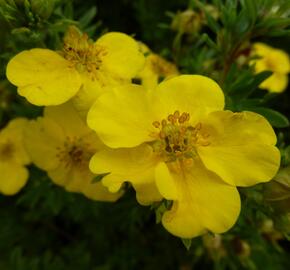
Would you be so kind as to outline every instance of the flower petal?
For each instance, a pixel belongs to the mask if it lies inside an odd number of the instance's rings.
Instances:
[[[152,140],[151,133],[154,132],[154,128],[152,124],[155,119],[156,118],[152,116],[150,108],[151,106],[149,102],[146,90],[141,86],[130,84],[132,85],[126,85],[115,88],[100,96],[89,111],[87,120],[89,127],[96,131],[101,140],[107,145],[112,148],[127,147],[133,147],[139,145],[144,142]]]
[[[216,175],[208,170],[197,160],[192,169],[179,174],[173,174],[172,176],[175,181],[178,188],[178,199],[173,201],[173,207],[163,215],[162,222],[165,228],[174,235],[184,238],[191,238],[203,234],[208,230],[214,233],[223,233],[232,227],[236,221],[240,211],[240,199],[239,194],[236,188],[226,184]]]
[[[0,192],[6,195],[13,195],[17,193],[24,187],[27,182],[29,175],[29,174],[28,170],[24,167],[19,165],[20,164],[13,163],[1,162],[0,165],[0,172],[1,176],[0,185]]]
[[[97,174],[110,173],[115,173],[127,175],[135,174],[152,166],[152,164],[155,164],[155,157],[151,147],[145,144],[139,146],[134,148],[127,148],[113,149],[107,148],[97,152],[92,158],[90,162],[90,167],[91,171]]]
[[[0,133],[2,139],[0,140],[8,141],[13,145],[13,149],[15,150],[12,158],[14,162],[20,165],[25,165],[30,163],[30,158],[23,144],[23,134],[28,124],[28,120],[24,118],[16,118],[12,120],[11,120],[7,126],[3,129],[2,129]]]
[[[178,110],[182,113],[185,112],[189,113],[191,121],[194,124],[203,116],[213,111],[222,110],[224,106],[224,96],[222,91],[218,84],[209,78],[198,75],[180,75],[166,80],[159,84],[155,91],[153,93],[152,106],[156,116],[157,114],[159,119],[154,120],[161,120]]]
[[[56,124],[64,131],[65,136],[76,137],[81,137],[92,132],[87,126],[85,121],[82,119],[73,105],[71,101],[70,101],[61,105],[55,106],[50,106],[45,108],[44,111],[44,117],[47,118],[51,119]]]
[[[102,183],[108,188],[110,192],[117,192],[121,187],[124,182],[131,182],[137,193],[137,200],[142,204],[148,204],[148,203],[156,200],[160,200],[161,197],[155,187],[154,180],[154,169],[158,161],[157,160],[150,146],[146,145],[142,145],[135,148],[109,149],[110,148],[97,152],[90,161],[90,168],[92,172],[99,174],[110,173],[102,179]]]
[[[46,170],[50,170],[56,168],[59,164],[59,160],[57,157],[58,150],[56,149],[63,144],[65,136],[62,129],[53,121],[48,118],[43,118],[41,117],[36,120],[30,121],[27,128],[24,133],[24,139],[25,147],[30,156],[33,163],[40,168]]]
[[[229,111],[211,113],[207,119],[203,123],[203,129],[208,132],[209,136],[208,140],[210,144],[207,146],[199,146],[197,150],[199,155],[207,168],[216,173],[225,181],[230,184],[240,186],[248,186],[271,180],[278,170],[280,162],[280,155],[279,151],[274,145],[276,142],[276,136],[272,128],[265,118],[253,112],[233,113]]]
[[[72,98],[72,102],[77,111],[83,119],[86,119],[87,115],[88,112],[91,107],[99,96],[104,93],[104,89],[103,88],[98,80],[93,81],[87,76],[83,75],[83,84],[81,88],[76,95]]]
[[[156,184],[159,191],[165,199],[170,200],[176,200],[178,197],[178,189],[176,185],[175,181],[167,166],[164,162],[160,162],[157,166],[155,170],[155,174]]]
[[[276,93],[280,93],[284,91],[287,87],[288,83],[288,76],[287,74],[273,73],[273,74],[259,85],[260,88],[269,90],[270,91]]]
[[[140,184],[132,183],[134,190],[135,188],[136,194],[136,198],[139,204],[144,205],[144,206],[152,204],[152,202],[157,202],[162,200],[163,198],[158,190],[156,186],[156,183],[150,179],[154,179],[153,178],[151,174],[148,179],[149,181],[149,183],[144,183]]]
[[[104,35],[96,41],[96,44],[102,46],[106,50],[106,55],[102,57],[102,69],[110,73],[114,76],[117,76],[123,78],[131,78],[135,77],[138,72],[143,68],[145,62],[145,58],[139,49],[138,43],[134,39],[127,35],[122,33],[115,32],[111,32]]]
[[[273,66],[273,71],[282,74],[286,74],[290,72],[290,60],[288,54],[282,50],[278,49],[273,49],[271,53],[268,56],[269,60]]]
[[[9,81],[18,87],[18,93],[26,98],[30,102],[35,105],[41,106],[44,105],[57,105],[65,102],[75,95],[80,88],[81,84],[81,79],[77,71],[72,67],[71,67],[69,62],[55,52],[47,49],[31,49],[33,50],[24,51],[18,54],[9,61],[7,68],[7,77]]]
[[[251,62],[256,64],[255,70],[258,72],[269,70],[282,74],[287,74],[290,70],[290,62],[288,54],[282,50],[274,48],[262,43],[255,43],[253,47],[253,53],[251,54],[258,56],[262,57],[263,58],[251,60]]]
[[[109,192],[109,190],[100,182],[94,183],[90,183],[88,182],[87,186],[86,186],[82,189],[82,193],[88,198],[94,200],[99,201],[114,202],[118,200],[123,194],[123,192],[122,191],[114,193]]]
[[[70,166],[68,167],[63,164],[61,164],[58,168],[54,170],[48,171],[49,176],[54,183],[65,188],[67,191],[72,192],[83,193],[87,197],[94,200],[101,201],[115,201],[120,198],[123,192],[113,193],[109,192],[107,188],[103,186],[101,182],[93,183],[92,182],[95,176],[89,170],[89,168],[82,168],[74,167]]]

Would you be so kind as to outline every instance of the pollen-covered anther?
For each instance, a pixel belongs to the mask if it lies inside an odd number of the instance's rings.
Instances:
[[[159,121],[155,121],[152,123],[155,128],[159,128],[160,126],[160,122]]]
[[[157,139],[153,144],[153,150],[163,156],[167,162],[181,161],[186,166],[190,166],[192,164],[192,160],[197,156],[197,152],[196,147],[201,146],[206,146],[210,145],[209,138],[209,134],[205,132],[200,122],[193,126],[189,124],[190,117],[189,113],[185,112],[181,113],[178,111],[176,111],[172,114],[168,115],[168,117],[160,121],[155,121],[151,124],[160,131],[152,135]]]
[[[97,44],[90,40],[87,34],[82,34],[75,30],[77,29],[71,28],[68,33],[64,40],[62,55],[71,63],[71,65],[81,72],[87,72],[93,80],[98,78],[97,73],[101,66],[103,57],[107,54],[107,50],[103,47]]]
[[[179,123],[182,124],[188,121],[189,121],[190,117],[191,116],[187,113],[182,113],[182,114],[178,119]]]

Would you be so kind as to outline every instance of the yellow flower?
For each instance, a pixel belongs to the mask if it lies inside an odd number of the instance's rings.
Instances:
[[[157,54],[151,52],[149,48],[144,44],[140,42],[139,43],[140,48],[141,52],[145,55],[145,64],[144,68],[139,72],[139,74],[135,77],[140,79],[141,80],[141,84],[147,89],[154,89],[157,87],[159,80],[163,79],[167,79],[173,76],[175,76],[179,74],[179,73],[176,66],[162,57]]]
[[[25,145],[27,150],[31,157],[33,163],[40,168],[46,171],[53,182],[64,187],[67,191],[74,192],[78,192],[82,193],[89,198],[96,200],[107,201],[115,201],[120,197],[121,193],[112,194],[99,182],[94,183],[93,180],[95,176],[89,169],[89,161],[93,154],[100,149],[103,145],[98,139],[96,135],[84,124],[74,108],[69,102],[58,106],[45,107],[44,116],[30,122],[25,132]]]
[[[30,160],[23,146],[23,131],[26,126],[28,121],[23,118],[16,118],[9,122],[9,123],[5,128],[0,131],[0,173],[1,177],[0,182],[0,192],[6,195],[13,195],[20,191],[25,185],[28,179],[29,173],[25,166],[29,164]]]
[[[269,90],[271,92],[278,92],[276,93],[282,92],[287,88],[288,82],[288,74],[290,71],[290,63],[289,56],[283,50],[275,49],[265,44],[261,43],[255,43],[253,46],[253,50],[252,54],[255,56],[260,57],[259,59],[255,59],[250,62],[250,64],[254,64],[255,72],[258,73],[268,70],[274,73],[267,79],[261,83],[260,88]]]
[[[60,105],[76,95],[76,104],[80,106],[80,110],[87,110],[90,105],[106,85],[116,84],[124,81],[128,81],[132,78],[142,69],[144,62],[144,57],[140,51],[137,42],[126,34],[114,32],[108,33],[99,38],[95,43],[89,40],[87,34],[82,34],[74,27],[70,27],[68,32],[64,39],[63,49],[60,53],[47,49],[37,48],[21,52],[11,59],[7,67],[7,77],[9,81],[18,87],[18,93],[23,96],[31,103],[35,105]]]
[[[276,136],[272,128],[265,118],[253,112],[234,113],[230,111],[223,111],[224,105],[224,95],[219,86],[209,78],[196,75],[182,75],[167,80],[158,85],[155,91],[146,91],[142,86],[134,85],[121,86],[99,97],[88,113],[88,125],[97,132],[100,138],[105,144],[114,149],[100,151],[94,155],[90,162],[90,169],[95,173],[111,173],[101,181],[112,191],[117,191],[125,180],[129,180],[133,185],[138,185],[137,194],[148,202],[156,200],[158,196],[150,197],[153,193],[157,195],[157,191],[167,200],[173,201],[172,208],[163,215],[162,222],[166,229],[173,234],[185,238],[189,238],[202,234],[207,231],[218,233],[224,232],[234,225],[240,211],[240,199],[236,186],[249,186],[261,182],[269,181],[275,174],[279,166],[280,160],[279,150],[274,146],[276,142]],[[148,192],[148,184],[153,191]],[[142,185],[146,188],[143,194]]]

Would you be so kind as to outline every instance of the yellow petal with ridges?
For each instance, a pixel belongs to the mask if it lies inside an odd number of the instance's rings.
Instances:
[[[138,43],[134,39],[127,35],[122,33],[116,32],[111,32],[104,35],[96,41],[96,44],[104,48],[105,54],[102,58],[102,62],[101,66],[102,70],[111,74],[114,76],[122,78],[132,78],[136,76],[139,71],[144,67],[145,59],[139,48]]]
[[[122,192],[114,193],[109,192],[107,188],[103,186],[101,182],[93,183],[94,175],[90,172],[88,168],[82,168],[67,166],[61,164],[58,168],[54,170],[48,171],[48,175],[54,183],[65,188],[69,192],[75,192],[84,194],[87,198],[98,201],[105,201],[112,202],[118,200],[122,196]]]
[[[96,182],[98,183],[88,183],[82,190],[82,192],[87,198],[98,201],[113,202],[117,201],[123,194],[125,192],[120,191],[120,192],[113,193],[109,192],[109,190],[100,182]]]
[[[163,198],[159,191],[158,190],[153,176],[150,176],[148,179],[148,183],[144,183],[140,184],[132,183],[134,190],[135,188],[136,194],[136,198],[139,204],[144,205],[144,206],[152,204],[153,202],[157,202],[162,200]]]
[[[30,49],[22,52],[13,57],[8,64],[6,74],[9,81],[18,87],[18,91],[19,95],[23,96],[31,103],[39,106],[58,105],[64,103],[76,94],[80,89],[82,82],[78,72],[71,65],[68,61],[55,52],[47,49]]]
[[[60,161],[57,156],[58,152],[58,147],[62,146],[65,138],[63,131],[55,122],[48,118],[43,118],[41,117],[36,120],[32,120],[28,125],[24,133],[24,139],[25,147],[27,151],[31,158],[32,162],[36,164],[40,168],[46,170],[50,170],[55,168],[59,165]]]
[[[123,174],[126,175],[136,174],[141,171],[148,169],[156,164],[157,160],[155,156],[151,147],[145,144],[144,144],[134,148],[125,148],[113,149],[107,148],[97,152],[92,158],[90,162],[90,168],[92,172],[96,174],[111,173]]]
[[[224,106],[224,94],[218,84],[211,79],[200,75],[180,75],[164,81],[157,86],[156,91],[153,91],[152,106],[154,113],[159,119],[155,120],[161,120],[168,117],[167,116],[173,113],[177,110],[181,113],[185,112],[190,114],[190,120],[194,125],[201,118],[213,111],[223,110]]]
[[[44,117],[50,119],[62,129],[65,135],[65,136],[74,137],[80,137],[92,132],[87,126],[85,121],[83,120],[76,109],[73,105],[72,101],[69,101],[61,105],[45,107],[44,112]]]
[[[152,124],[155,119],[151,112],[151,105],[148,97],[148,93],[142,86],[130,84],[117,87],[99,97],[89,111],[87,121],[89,127],[96,131],[101,140],[107,145],[112,148],[129,147],[133,147],[139,145],[144,142],[153,140],[151,133],[155,131],[155,130]]]
[[[209,143],[207,146],[199,146],[197,149],[199,155],[207,168],[220,176],[225,181],[230,184],[240,186],[248,186],[271,180],[278,170],[280,162],[280,151],[274,146],[276,142],[276,136],[271,126],[265,118],[255,113],[251,112],[233,113],[229,111],[222,112],[215,112],[210,114],[207,119],[203,121],[203,129],[210,135],[207,139]]]
[[[104,89],[99,81],[100,80],[91,80],[87,75],[83,74],[82,76],[83,80],[83,84],[81,88],[76,95],[72,98],[72,102],[77,111],[84,120],[86,119],[87,115],[88,112],[90,108],[94,103],[99,96],[104,93]]]
[[[156,166],[155,171],[155,177],[156,185],[159,191],[165,199],[170,200],[176,200],[178,197],[178,192],[176,184],[174,179],[167,166],[164,162],[161,162]]]
[[[208,170],[198,161],[197,161],[190,170],[183,171],[183,173],[172,175],[178,188],[178,199],[173,201],[172,208],[163,215],[162,222],[164,227],[171,233],[179,237],[186,238],[190,238],[198,236],[208,231],[215,233],[222,233],[230,229],[236,221],[240,211],[240,198],[237,189],[225,183],[216,175]]]
[[[71,166],[65,166],[61,163],[59,163],[57,167],[47,171],[49,178],[56,184],[60,186],[65,187],[68,185],[69,185],[73,178],[73,172]],[[75,192],[79,191],[79,189],[74,187],[68,187],[70,188],[66,188],[66,190],[71,192]]]
[[[120,189],[124,182],[131,182],[137,193],[137,200],[142,204],[147,204],[150,202],[160,200],[161,196],[157,190],[154,181],[154,169],[158,161],[149,145],[142,145],[136,148],[110,149],[101,150],[94,155],[90,162],[90,170],[96,174],[110,173],[102,179],[102,183],[108,188],[110,192],[116,192]]]

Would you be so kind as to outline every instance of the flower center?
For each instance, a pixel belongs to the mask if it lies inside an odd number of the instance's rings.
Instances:
[[[275,71],[275,65],[272,60],[272,59],[267,58],[265,61],[266,63],[267,70],[274,71]]]
[[[7,142],[1,145],[0,146],[0,160],[3,160],[4,161],[12,158],[13,157],[14,149],[13,144],[9,142]]]
[[[153,151],[161,155],[162,158],[168,163],[178,161],[189,161],[193,159],[197,156],[196,146],[207,146],[211,143],[208,140],[209,134],[202,131],[202,127],[201,123],[196,124],[198,125],[193,126],[189,124],[190,117],[189,113],[176,111],[174,113],[169,115],[166,120],[165,118],[161,121],[155,121],[152,123],[154,127],[159,130],[153,135],[157,139],[152,143]]]
[[[64,39],[63,49],[62,54],[64,58],[71,62],[74,67],[80,72],[87,72],[92,79],[97,79],[97,73],[100,68],[102,63],[102,59],[107,53],[106,49],[90,40],[87,34],[82,34],[78,29],[74,27],[70,27]]]
[[[62,147],[57,147],[57,157],[65,166],[66,167],[71,167],[69,166],[78,167],[79,169],[86,168],[90,159],[94,153],[94,149],[91,149],[89,144],[84,142],[82,139],[72,138],[67,137],[66,141]]]

